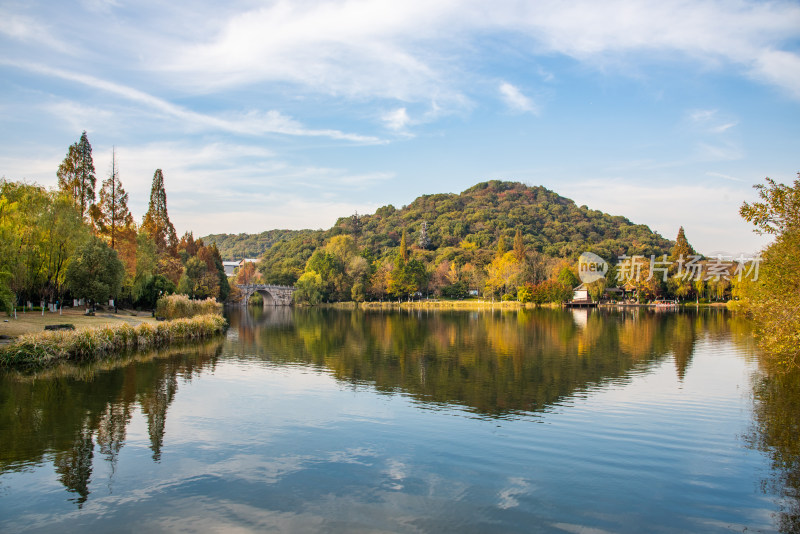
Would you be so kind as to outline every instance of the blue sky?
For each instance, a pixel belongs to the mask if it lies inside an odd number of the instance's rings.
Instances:
[[[699,1],[428,1],[411,0],[170,2],[106,0],[54,2],[4,0],[0,6],[0,175],[55,186],[57,166],[84,129],[89,133],[99,180],[108,175],[114,145],[120,174],[137,221],[145,214],[154,169],[163,168],[171,218],[180,233],[257,232],[273,228],[328,228],[338,216],[372,212],[383,204],[405,205],[421,194],[461,191],[483,180],[500,179],[542,185],[591,208],[629,217],[673,239],[682,224],[691,243],[703,252],[752,252],[768,242],[737,217],[741,201],[756,199],[752,186],[768,176],[788,184],[800,168],[800,2]]]

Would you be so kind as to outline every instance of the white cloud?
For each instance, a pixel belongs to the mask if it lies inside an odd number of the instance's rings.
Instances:
[[[499,90],[503,99],[507,106],[513,110],[518,112],[538,114],[538,108],[531,99],[527,97],[515,86],[507,82],[502,82],[499,87]]]
[[[786,90],[795,98],[800,99],[800,55],[780,50],[769,49],[765,49],[759,52],[758,56],[755,60],[752,69],[752,77],[756,79],[764,79]],[[795,24],[800,24],[800,21],[795,19]]]
[[[475,56],[474,41],[494,32],[519,40],[519,54],[569,56],[599,69],[615,63],[629,74],[629,65],[678,56],[713,67],[733,66],[757,81],[773,84],[800,98],[800,55],[783,48],[800,34],[800,6],[791,1],[734,3],[715,0],[692,2],[673,0],[632,2],[625,0],[598,3],[592,0],[519,2],[511,0],[487,3],[476,0],[435,2],[378,0],[321,1],[298,2],[278,1],[266,7],[246,8],[229,16],[214,17],[218,25],[193,36],[193,40],[169,48],[175,52],[150,58],[156,69],[175,84],[212,91],[267,82],[287,82],[316,93],[359,98],[385,98],[408,102],[423,102],[434,96],[443,107],[459,108],[475,77],[463,69],[467,62],[492,60]]]
[[[402,107],[386,113],[381,117],[387,128],[396,131],[401,131],[411,124],[411,119],[409,116],[405,107]]]

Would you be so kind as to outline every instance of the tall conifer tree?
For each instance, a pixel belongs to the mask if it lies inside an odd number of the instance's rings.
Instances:
[[[407,242],[406,231],[407,230],[403,229],[400,245],[400,257],[404,263],[408,261],[408,255]]]
[[[695,254],[695,251],[686,238],[683,227],[680,226],[675,245],[671,250],[671,261],[678,261],[682,256],[684,260],[688,260],[690,256]]]
[[[521,264],[525,262],[526,256],[526,248],[524,242],[522,233],[519,227],[516,231],[513,248],[514,254],[517,260]]]
[[[144,217],[142,228],[156,243],[159,254],[169,251],[173,251],[177,244],[177,235],[174,227],[169,219],[167,208],[167,201],[162,170],[158,168],[154,174],[151,190],[150,200],[148,210]]]
[[[95,194],[96,182],[95,169],[92,157],[92,148],[88,140],[87,133],[83,131],[79,141],[69,147],[67,155],[57,171],[59,189],[74,199],[76,205],[79,209],[82,217],[88,214],[95,201]]]
[[[102,233],[109,236],[111,249],[115,249],[120,231],[132,227],[133,219],[128,207],[128,195],[123,188],[118,173],[116,163],[115,152],[112,152],[112,168],[109,178],[103,182],[99,195],[98,211],[99,211],[98,225]]]

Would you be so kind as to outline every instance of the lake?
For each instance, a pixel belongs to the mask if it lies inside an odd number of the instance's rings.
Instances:
[[[32,374],[10,372],[0,375],[0,532],[249,532],[555,532],[560,533],[653,532],[800,532],[800,381],[796,375],[769,375],[759,359],[747,321],[719,309],[657,313],[649,310],[397,311],[356,312],[319,309],[276,308],[269,311],[229,309],[230,329],[224,338],[207,344],[127,357],[120,362],[60,367]]]

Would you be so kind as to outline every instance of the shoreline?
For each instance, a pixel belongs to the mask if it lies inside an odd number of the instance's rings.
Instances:
[[[468,300],[460,301],[438,300],[429,300],[425,301],[405,301],[363,302],[359,303],[351,301],[345,302],[323,303],[312,307],[346,310],[380,310],[403,309],[454,310],[515,310],[545,308],[550,309],[569,309],[564,304],[560,303],[537,304],[533,303],[521,303],[517,301],[493,301]],[[636,308],[657,309],[656,305],[647,303],[642,304],[636,303],[600,303],[591,307],[608,309],[617,308]],[[672,310],[707,308],[726,308],[726,303],[722,302],[712,303],[682,303]]]
[[[95,316],[85,316],[83,308],[68,308],[58,312],[45,311],[43,315],[39,312],[18,312],[16,317],[2,317],[0,324],[0,348],[11,343],[20,336],[27,334],[45,332],[45,326],[63,324],[73,324],[76,329],[99,327],[107,325],[129,324],[135,326],[144,323],[156,324],[156,319],[152,316],[152,312],[139,312],[132,310],[119,309],[115,315],[112,311],[98,310]]]
[[[0,346],[0,368],[48,367],[61,362],[81,362],[115,358],[128,352],[155,349],[168,346],[172,344],[208,339],[224,332],[227,322],[222,315],[209,314],[154,323],[143,322],[135,326],[124,322],[70,330],[43,331],[23,334],[8,344]]]

